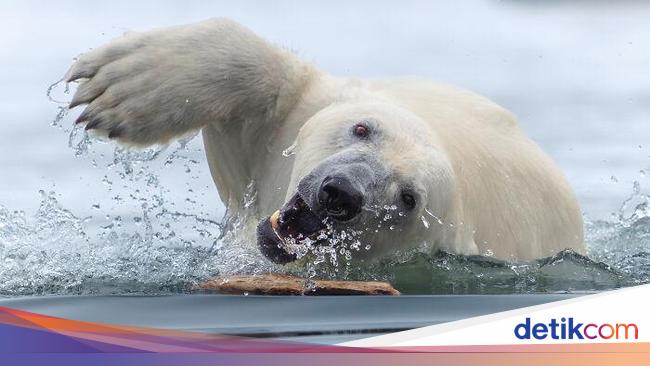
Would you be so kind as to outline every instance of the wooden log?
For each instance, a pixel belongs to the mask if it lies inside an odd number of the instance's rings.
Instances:
[[[303,278],[280,274],[266,274],[262,275],[239,275],[219,277],[215,277],[197,286],[197,289],[210,292],[237,294],[280,295],[400,295],[399,291],[393,288],[389,283],[373,281],[348,281],[326,280],[311,280],[311,286],[307,286],[308,280]]]

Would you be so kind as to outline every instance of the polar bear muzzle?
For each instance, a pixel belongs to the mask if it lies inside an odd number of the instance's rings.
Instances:
[[[316,212],[309,207],[299,193],[295,194],[282,208],[263,220],[258,224],[257,235],[258,244],[263,254],[276,263],[286,263],[296,260],[296,255],[291,253],[290,246],[308,241],[317,245],[324,241],[328,236],[327,222],[344,224],[351,221],[361,213],[363,202],[363,197],[360,190],[349,180],[343,177],[327,177],[322,183],[317,193],[317,203]]]
[[[291,254],[292,249],[301,244],[324,245],[334,231],[352,228],[365,221],[364,207],[376,200],[378,187],[382,186],[387,174],[383,167],[372,155],[355,152],[336,155],[325,160],[299,181],[296,193],[277,211],[260,222],[257,229],[257,242],[263,254],[276,263],[286,263],[296,259],[296,255]]]

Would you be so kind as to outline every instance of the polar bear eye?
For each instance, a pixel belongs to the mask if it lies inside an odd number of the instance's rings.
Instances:
[[[369,133],[369,128],[366,126],[362,124],[356,124],[353,129],[353,133],[355,136],[363,138],[363,137],[367,137]]]
[[[402,193],[401,196],[401,198],[403,202],[407,209],[411,210],[411,209],[415,208],[416,204],[416,202],[415,198],[412,194],[408,193]]]

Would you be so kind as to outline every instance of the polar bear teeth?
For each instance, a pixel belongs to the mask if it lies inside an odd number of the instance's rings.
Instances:
[[[279,229],[279,225],[278,221],[280,216],[280,211],[278,210],[276,210],[271,216],[269,219],[272,227],[275,232],[276,230],[276,236],[277,234],[277,230]]]
[[[272,230],[279,241],[284,242],[284,238],[280,235],[279,231],[280,227],[279,223],[280,211],[276,210],[269,218]]]

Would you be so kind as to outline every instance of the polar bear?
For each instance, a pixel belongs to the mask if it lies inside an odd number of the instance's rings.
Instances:
[[[305,247],[347,245],[357,258],[372,259],[414,247],[466,255],[490,253],[500,259],[525,260],[547,256],[567,248],[584,253],[582,216],[575,196],[562,173],[545,153],[522,132],[512,114],[482,96],[453,87],[422,80],[365,80],[333,77],[285,50],[272,46],[239,24],[223,19],[213,19],[195,24],[128,34],[81,56],[70,69],[65,80],[80,82],[69,107],[86,104],[77,122],[124,144],[140,146],[163,143],[192,131],[201,130],[211,174],[230,217],[240,218],[237,227],[272,261],[283,264],[297,260]],[[255,200],[243,199],[253,184],[256,194]]]

